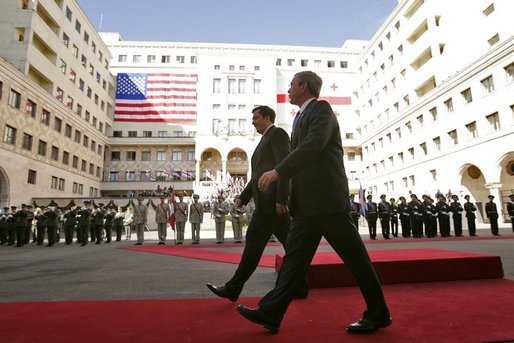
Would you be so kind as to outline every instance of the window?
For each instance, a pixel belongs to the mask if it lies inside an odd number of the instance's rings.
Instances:
[[[67,19],[71,22],[72,18],[72,12],[68,6],[67,6],[65,11],[65,15]]]
[[[282,59],[281,58],[277,58],[276,62],[276,66],[281,66],[281,63]]]
[[[148,55],[147,58],[147,63],[155,63],[156,61],[156,55]]]
[[[142,151],[141,154],[141,161],[151,161],[151,152],[149,151]]]
[[[69,163],[69,152],[65,151],[63,151],[62,162],[64,165],[68,165]]]
[[[447,112],[453,112],[454,110],[453,106],[453,102],[452,98],[447,99],[449,100],[444,101],[445,109],[446,107]]]
[[[69,36],[65,33],[63,32],[62,36],[62,40],[63,44],[67,47],[69,47]]]
[[[111,161],[120,161],[120,157],[121,155],[120,151],[112,151],[111,154]]]
[[[434,146],[434,147],[436,151],[440,151],[441,149],[441,142],[440,137],[436,137],[432,139]]]
[[[78,168],[78,160],[79,162],[78,156],[75,156],[74,154],[72,162],[72,167],[74,168]]]
[[[75,28],[78,33],[82,32],[81,31],[81,24],[77,19],[75,23]]]
[[[504,68],[507,78],[507,82],[513,82],[514,80],[514,63],[512,63],[510,64]]]
[[[134,151],[127,151],[126,154],[126,160],[129,161],[135,161],[136,159],[136,152]]]
[[[37,104],[32,101],[29,98],[26,103],[26,107],[25,108],[26,114],[34,118],[36,117],[37,109]]]
[[[168,55],[165,55],[161,56],[161,63],[170,63],[170,56]]]
[[[231,94],[235,94],[235,88],[236,80],[234,79],[228,79],[228,93]]]
[[[406,123],[405,124],[405,125],[407,128],[410,134],[411,132],[412,134],[412,126],[410,121]]]
[[[466,126],[468,133],[470,139],[473,139],[478,137],[478,135],[476,123],[475,121],[466,125]]]
[[[75,130],[75,142],[80,143],[81,141],[81,132],[79,130]]]
[[[452,144],[455,145],[459,144],[458,143],[458,138],[457,131],[455,130],[451,130],[453,131],[448,132],[448,135]]]
[[[181,161],[182,159],[182,151],[172,151],[172,161]]]
[[[340,61],[340,68],[344,69],[348,68],[348,62],[346,61]]]
[[[253,82],[254,82],[253,89],[254,94],[258,94],[261,93],[261,80],[259,79],[254,79]]]
[[[288,59],[287,62],[287,66],[293,66],[295,61],[295,59]]]
[[[113,131],[113,137],[122,137],[122,131]]]
[[[74,101],[74,99],[72,97],[68,96],[66,105],[67,105],[68,108],[73,109]]]
[[[191,56],[190,59],[190,63],[192,64],[196,64],[197,62],[197,57],[195,56]]]
[[[81,165],[81,170],[82,172],[86,172],[87,165],[87,161],[83,159],[82,158]]]
[[[185,57],[183,56],[176,56],[176,61],[177,63],[181,63],[181,64],[185,62]]]
[[[300,62],[302,67],[304,67],[308,66],[308,60],[306,59],[301,59],[301,60]]]
[[[426,143],[421,143],[420,146],[421,150],[423,151],[424,155],[427,155],[427,148]]]
[[[416,118],[420,127],[423,127],[424,118],[423,115],[420,115]]]
[[[436,121],[438,116],[437,109],[436,107],[433,108],[429,110],[429,111],[432,116],[433,121]]]
[[[135,181],[135,171],[126,171],[125,174],[125,181]]]
[[[61,88],[58,87],[56,90],[56,99],[62,102],[63,102],[64,92]]]
[[[16,91],[12,89],[11,88],[9,95],[8,101],[8,105],[14,108],[15,108],[19,109],[21,104],[21,94]]]
[[[398,153],[398,157],[401,162],[404,162],[404,156],[403,152],[399,152],[401,153]]]
[[[118,58],[118,62],[122,63],[127,62],[127,55],[119,55]]]
[[[216,78],[214,79],[213,80],[213,93],[220,93],[221,91],[220,87],[221,83],[221,79],[217,78]]]
[[[58,161],[59,153],[59,148],[55,146],[52,146],[51,151],[51,159],[55,161]]]
[[[52,176],[51,179],[51,188],[53,189],[57,189],[58,187],[58,178],[54,176]]]
[[[472,101],[472,95],[471,90],[472,89],[468,88],[467,89],[461,92],[461,94],[465,103],[471,103]]]
[[[93,163],[89,163],[89,174],[93,175],[94,173],[94,165]]]
[[[75,45],[73,45],[72,51],[73,57],[74,55],[77,59],[78,58],[79,52],[79,50],[77,46]]]
[[[30,170],[29,168],[28,173],[27,183],[32,184],[36,184],[37,176],[37,172],[34,170]]]
[[[143,137],[152,137],[152,131],[143,131]]]
[[[495,3],[491,3],[488,7],[483,10],[483,14],[486,16],[488,16],[492,13],[493,13],[495,9],[494,4]]]
[[[396,128],[396,131],[398,138],[401,138],[402,136],[401,132],[401,128]]]
[[[408,149],[409,154],[412,160],[413,158],[414,160],[415,156],[414,148],[412,147]]]
[[[159,130],[158,133],[158,137],[167,137],[168,135],[168,131],[163,131]]]
[[[347,155],[348,160],[351,161],[355,161],[355,156],[356,156],[355,152],[348,152]]]
[[[488,42],[490,46],[492,46],[499,42],[499,38],[500,39],[498,34],[495,34],[495,35],[488,39]]]
[[[56,117],[55,116],[54,123],[54,130],[60,133],[62,130],[62,120],[60,118]]]
[[[110,171],[109,173],[109,177],[108,181],[119,181],[120,179],[120,175],[119,171]]]
[[[335,62],[330,60],[328,60],[327,63],[327,67],[330,68],[334,68],[335,66]]]
[[[30,151],[32,150],[33,138],[30,134],[24,133],[23,135],[22,148]]]
[[[103,148],[101,144],[98,144],[98,146],[97,151],[98,155],[102,155]]]
[[[238,93],[241,94],[245,94],[246,92],[246,80],[244,79],[239,79],[238,82]]]
[[[494,92],[495,88],[494,87],[494,83],[492,75],[482,80],[481,82],[484,93],[484,95]]]
[[[164,151],[157,151],[157,153],[156,157],[157,161],[165,161],[166,159],[166,152]]]
[[[128,131],[128,137],[137,137],[137,131]]]
[[[190,161],[194,161],[195,159],[195,152],[193,151],[188,151],[187,154],[187,160]]]
[[[82,114],[83,109],[82,105],[78,104],[77,103],[76,110],[77,115],[81,116]],[[90,112],[86,111],[86,115],[84,119],[87,121],[89,121],[89,116],[88,118],[89,113]]]
[[[490,131],[493,132],[498,130],[501,128],[499,119],[498,112],[496,112],[487,116],[486,117],[490,127]]]
[[[84,80],[80,79],[79,80],[79,88],[82,92],[83,90],[84,92],[85,84]]]
[[[45,141],[39,140],[38,149],[38,154],[42,156],[46,156],[47,150],[47,143]]]
[[[71,138],[72,134],[72,129],[71,125],[67,124],[66,123],[64,135],[69,138]]]
[[[4,131],[4,136],[3,141],[8,144],[15,145],[16,141],[16,137],[17,129],[11,126],[7,125],[6,124]]]
[[[65,61],[61,59],[60,60],[59,70],[65,75],[66,75],[67,67],[67,65]]]
[[[133,55],[133,62],[136,63],[140,62],[141,60],[141,55]]]
[[[88,147],[89,145],[89,137],[86,135],[84,135],[83,140],[83,145],[84,147]]]

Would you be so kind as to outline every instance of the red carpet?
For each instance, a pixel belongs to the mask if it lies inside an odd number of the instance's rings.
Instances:
[[[393,318],[393,325],[370,336],[353,336],[345,333],[345,325],[358,319],[364,306],[358,288],[317,289],[312,291],[309,299],[293,302],[284,320],[279,334],[273,335],[261,327],[247,321],[236,312],[234,304],[222,299],[193,299],[129,301],[40,302],[36,303],[0,303],[0,342],[49,342],[53,343],[86,342],[136,342],[247,343],[374,342],[398,343],[407,342],[504,342],[514,340],[514,281],[500,279],[453,282],[386,285],[384,290]],[[241,298],[240,303],[250,306],[256,306],[258,298]]]

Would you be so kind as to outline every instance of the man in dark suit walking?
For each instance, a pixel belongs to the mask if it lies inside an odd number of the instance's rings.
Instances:
[[[276,182],[291,178],[290,209],[293,220],[286,242],[286,255],[274,289],[261,299],[258,308],[252,309],[239,305],[236,310],[248,320],[261,325],[273,332],[278,332],[282,319],[293,297],[293,287],[305,274],[323,236],[343,260],[355,277],[367,306],[361,320],[347,326],[348,333],[371,333],[391,325],[392,321],[376,274],[365,247],[350,214],[349,189],[343,161],[343,153],[339,123],[330,105],[325,101],[318,101],[322,83],[321,77],[310,71],[297,73],[291,82],[289,90],[290,103],[301,107],[294,121],[291,143],[291,153],[272,170],[263,174],[259,179],[259,190],[265,192]]]
[[[245,283],[256,269],[265,247],[273,233],[284,245],[290,225],[290,217],[288,213],[287,200],[289,192],[289,179],[282,179],[272,185],[268,190],[263,192],[258,189],[258,180],[263,173],[273,168],[289,154],[290,142],[288,134],[281,128],[274,126],[276,114],[269,106],[258,106],[252,110],[252,123],[256,129],[262,136],[260,143],[256,147],[251,159],[252,171],[251,179],[235,203],[236,208],[241,208],[249,203],[250,199],[254,198],[255,208],[246,235],[245,247],[238,267],[233,277],[223,286],[214,286],[208,282],[207,287],[214,293],[219,296],[233,301],[237,300]],[[294,292],[296,298],[307,298],[308,286],[303,277]]]

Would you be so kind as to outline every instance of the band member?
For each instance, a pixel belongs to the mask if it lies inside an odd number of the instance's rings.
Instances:
[[[47,224],[47,220],[45,214],[46,210],[46,206],[40,206],[40,208],[36,210],[35,218],[37,222],[36,223],[36,227],[37,245],[42,245],[44,241]]]
[[[79,239],[82,247],[88,244],[88,233],[91,232],[91,221],[92,209],[89,201],[84,201],[84,208],[78,208],[77,215]]]
[[[499,236],[498,219],[499,215],[497,209],[496,203],[494,203],[494,195],[490,195],[488,196],[489,200],[490,201],[485,204],[485,209],[487,218],[489,218],[490,222],[491,230],[492,234],[496,236]]]
[[[77,223],[76,216],[76,208],[72,208],[65,211],[64,216],[64,224],[65,240],[65,244],[68,245],[72,243],[73,241],[73,234],[75,227]]]
[[[16,233],[16,247],[21,247],[25,245],[26,239],[25,237],[27,229],[27,220],[28,216],[27,205],[23,204],[22,203],[21,208],[21,209],[17,211],[13,214],[16,219],[15,221]]]
[[[116,214],[115,212],[114,222],[114,226],[116,234],[116,241],[121,241],[122,232],[124,227],[124,217],[125,217],[121,207],[118,207]]]
[[[391,215],[390,210],[390,205],[386,200],[386,195],[381,195],[380,197],[381,201],[378,205],[378,215],[380,219],[382,231],[383,238],[386,239],[390,239],[390,219]]]
[[[52,246],[56,243],[57,231],[59,223],[59,216],[58,209],[55,207],[51,206],[50,205],[45,213],[46,221],[47,228],[48,242],[47,246],[51,247]]]
[[[458,237],[462,237],[462,213],[464,209],[463,208],[459,201],[458,202],[459,199],[457,195],[452,195],[452,199],[453,201],[450,205],[450,209],[452,213],[452,216],[455,234]]]
[[[113,206],[110,206],[106,214],[105,215],[105,220],[104,225],[106,236],[106,243],[110,243],[112,239],[112,229],[114,225],[114,218],[116,214],[116,213]]]
[[[93,211],[94,230],[95,234],[96,244],[100,244],[102,242],[102,238],[104,226],[104,221],[106,213],[106,211],[103,203],[99,203],[97,208]]]

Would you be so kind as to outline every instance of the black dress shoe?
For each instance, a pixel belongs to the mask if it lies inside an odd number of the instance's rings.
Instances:
[[[239,313],[244,317],[254,323],[261,325],[273,333],[278,333],[280,325],[280,321],[275,320],[271,318],[260,310],[258,309],[251,309],[241,305],[238,305],[236,308]]]
[[[373,333],[377,331],[381,328],[389,327],[392,323],[391,317],[387,317],[381,320],[375,321],[374,320],[362,319],[354,323],[347,326],[347,331],[352,334],[366,334]]]
[[[239,297],[239,293],[229,291],[225,286],[216,286],[212,284],[208,283],[206,285],[208,288],[210,290],[216,295],[223,298],[227,298],[229,300],[233,302],[237,301],[238,297]]]

